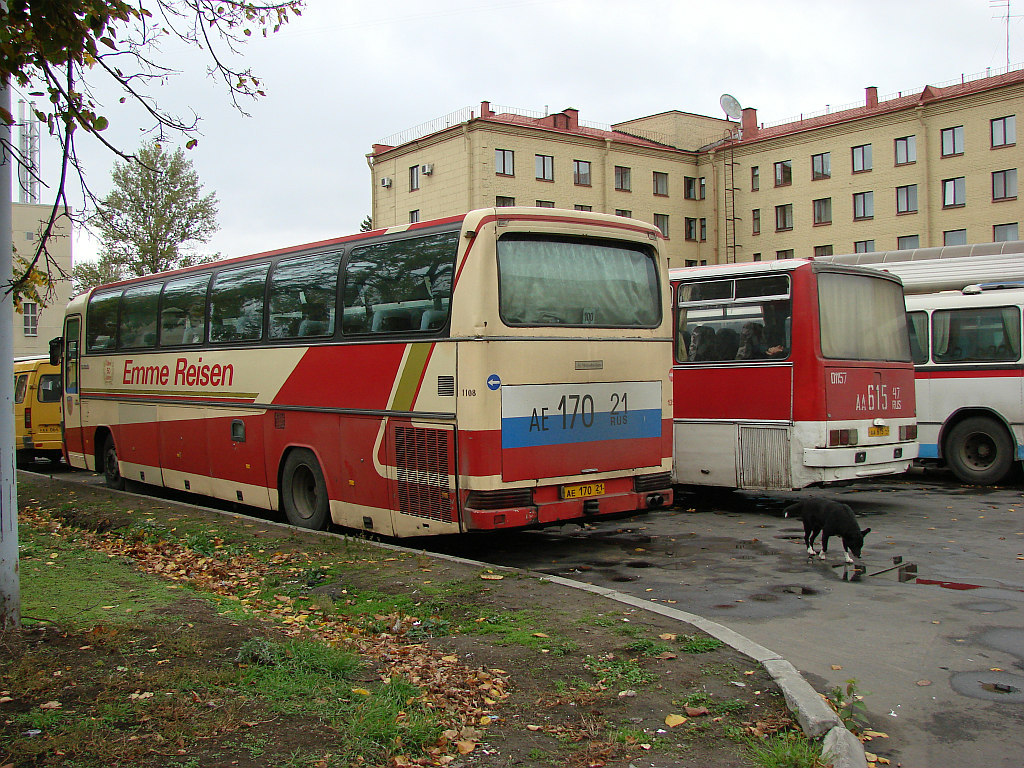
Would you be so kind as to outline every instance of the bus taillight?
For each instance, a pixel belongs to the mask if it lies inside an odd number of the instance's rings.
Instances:
[[[917,423],[914,424],[899,426],[899,441],[912,441],[917,439],[918,430],[917,429]]]
[[[856,445],[858,444],[858,429],[837,429],[829,431],[829,446],[834,447]]]
[[[26,429],[30,429],[32,425],[31,412],[31,407],[26,407],[24,411],[24,426]]]

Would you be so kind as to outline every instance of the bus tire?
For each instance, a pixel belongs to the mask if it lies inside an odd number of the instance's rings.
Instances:
[[[119,490],[124,490],[125,486],[125,481],[120,472],[115,442],[112,435],[108,434],[105,439],[102,454],[103,465],[102,467],[106,486],[112,489]]]
[[[965,419],[954,426],[945,442],[945,461],[960,482],[973,484],[988,485],[997,483],[1009,473],[1013,463],[1013,442],[1003,425],[990,417],[976,416]]]
[[[316,530],[325,530],[330,522],[328,494],[322,470],[313,452],[307,449],[295,449],[289,453],[282,470],[281,490],[282,494],[282,504],[289,523],[298,527]]]

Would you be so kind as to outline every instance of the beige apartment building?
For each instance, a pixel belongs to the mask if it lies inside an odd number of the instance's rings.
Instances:
[[[17,357],[49,354],[49,340],[61,334],[65,307],[71,298],[72,286],[70,278],[72,257],[71,226],[67,217],[60,217],[49,245],[49,250],[59,269],[69,277],[62,280],[57,270],[51,269],[51,276],[54,281],[54,294],[47,299],[47,307],[31,301],[24,301],[22,313],[14,312],[13,354]],[[51,205],[14,203],[12,207],[12,239],[17,254],[30,259],[37,244],[43,227],[50,214]]]
[[[465,109],[376,144],[368,157],[372,173],[372,217],[377,227],[442,217],[481,207],[511,205],[582,209],[632,217],[656,224],[667,236],[667,250],[672,266],[1019,239],[1024,207],[1016,192],[1020,152],[1016,145],[1016,116],[1024,107],[1024,70],[1017,70],[879,99],[876,87],[866,88],[863,104],[770,126],[758,123],[756,109],[743,109],[740,122],[673,111],[603,127],[582,122],[575,108],[543,116],[481,102],[479,111]]]

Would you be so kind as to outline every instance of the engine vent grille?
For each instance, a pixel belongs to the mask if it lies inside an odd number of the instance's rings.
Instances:
[[[456,520],[455,495],[452,488],[451,469],[452,450],[451,446],[452,430],[447,430],[395,425],[394,437],[398,506],[399,511],[406,514],[438,521],[452,522]]]
[[[455,394],[455,381],[454,376],[442,375],[444,376],[438,376],[437,384],[438,388],[438,396],[443,397],[453,397]]]
[[[635,492],[640,493],[661,490],[665,490],[671,488],[671,478],[669,472],[653,474],[634,477],[634,488]]]

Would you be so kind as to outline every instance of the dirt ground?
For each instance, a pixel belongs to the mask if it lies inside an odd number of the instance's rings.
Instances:
[[[243,517],[218,514],[168,502],[20,475],[23,602],[34,605],[21,630],[0,635],[0,766],[278,766],[405,765],[661,768],[751,766],[745,741],[794,728],[780,693],[762,668],[692,627],[537,578],[376,547],[360,540],[299,532]],[[100,554],[166,593],[156,603],[112,621],[93,618],[107,606],[62,607],[54,614],[28,591],[80,549]],[[321,676],[310,690],[263,689],[252,673],[262,662],[256,649],[302,640],[357,655],[362,665],[339,685]],[[376,698],[399,677],[418,693],[399,702],[382,747],[362,750],[354,744],[372,725],[354,725],[362,699]],[[421,716],[434,725],[417,730],[411,725]],[[103,574],[101,562],[79,573]]]

